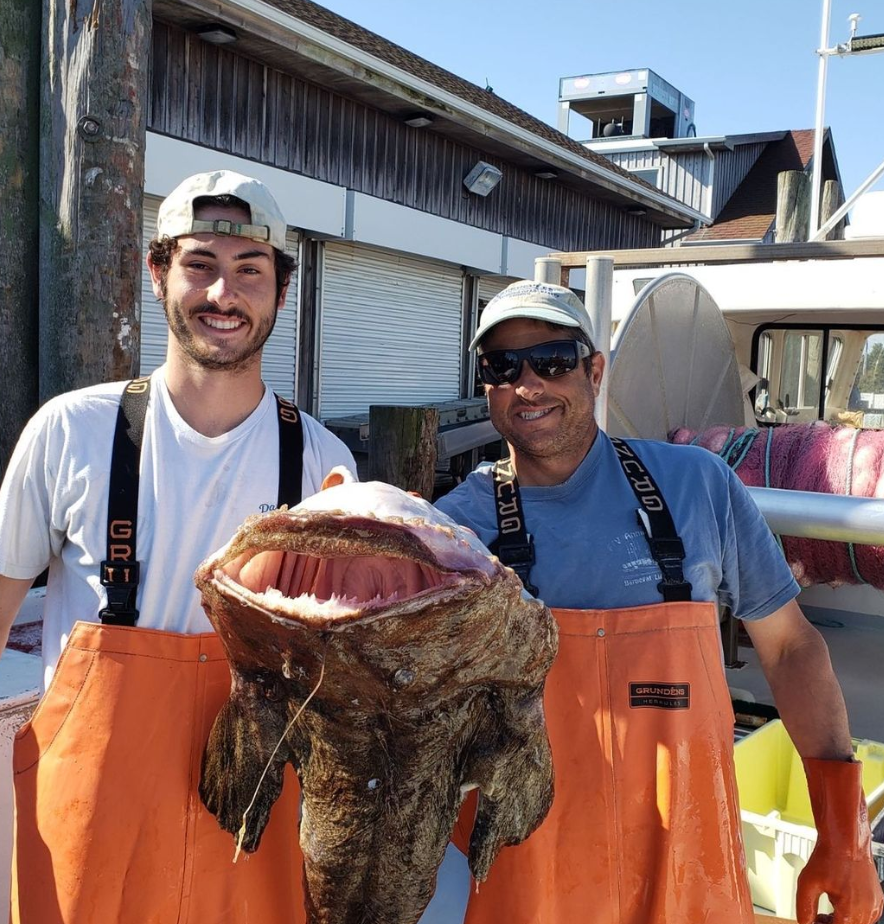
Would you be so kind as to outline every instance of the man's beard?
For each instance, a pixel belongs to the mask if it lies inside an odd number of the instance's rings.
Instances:
[[[185,354],[197,365],[205,369],[241,372],[252,367],[255,362],[260,362],[260,356],[256,359],[274,328],[278,310],[274,310],[272,316],[263,319],[244,343],[227,349],[204,347],[187,324],[179,303],[167,299],[162,301],[163,308],[170,330],[170,335],[174,337]],[[224,313],[206,304],[190,311],[190,316],[193,320],[199,313],[206,312],[223,318],[239,318],[249,323],[245,315],[236,309]]]

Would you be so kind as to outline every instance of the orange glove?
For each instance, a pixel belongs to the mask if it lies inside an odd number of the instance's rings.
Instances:
[[[798,877],[797,890],[797,917],[799,924],[833,921],[837,924],[874,924],[880,917],[884,900],[871,853],[871,834],[862,786],[862,764],[855,761],[804,759],[804,765],[817,832],[817,843],[807,864]],[[835,909],[835,916],[817,915],[818,900],[824,891]]]

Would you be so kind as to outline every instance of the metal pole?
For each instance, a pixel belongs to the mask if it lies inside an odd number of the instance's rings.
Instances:
[[[539,257],[535,259],[534,281],[551,284],[561,285],[561,275],[562,269],[560,261],[556,259],[547,257]]]
[[[588,257],[586,265],[586,307],[591,320],[595,337],[594,347],[603,353],[607,367],[610,361],[613,272],[614,261],[612,257]],[[605,429],[607,421],[608,374],[602,380],[600,391],[596,404],[596,418],[600,428]]]
[[[755,487],[748,487],[749,492],[773,532],[787,536],[874,545],[884,545],[884,499],[836,495],[802,491]]]
[[[815,237],[819,226],[820,202],[821,198],[823,131],[827,70],[829,54],[829,36],[831,12],[831,0],[823,0],[820,46],[817,52],[819,59],[814,143],[811,184],[811,198],[808,237],[809,241]]]

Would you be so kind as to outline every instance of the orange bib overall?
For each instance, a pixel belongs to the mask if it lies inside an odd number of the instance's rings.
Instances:
[[[751,924],[754,919],[747,881],[733,766],[733,714],[722,666],[716,606],[706,602],[674,602],[617,610],[553,610],[560,629],[560,649],[546,683],[545,709],[555,768],[555,799],[547,819],[523,845],[503,848],[488,877],[470,896],[466,924]]]
[[[230,671],[215,634],[189,635],[80,622],[75,625],[49,688],[31,720],[16,736],[14,755],[16,821],[11,920],[14,924],[303,924],[302,860],[298,840],[298,782],[290,768],[258,850],[233,862],[234,840],[203,807],[197,791],[203,749],[214,719],[230,690]]]

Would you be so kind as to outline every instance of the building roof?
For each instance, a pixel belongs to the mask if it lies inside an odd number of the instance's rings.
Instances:
[[[529,170],[554,169],[560,182],[585,191],[591,185],[594,195],[625,207],[641,206],[649,220],[667,228],[684,228],[703,217],[694,209],[654,187],[504,99],[309,0],[153,0],[153,15],[190,30],[211,21],[224,23],[236,29],[240,53],[282,68],[295,68],[308,79],[362,101],[400,119],[421,111],[430,113],[436,121],[427,129],[466,143]]]
[[[587,150],[582,144],[495,94],[425,59],[352,21],[308,0],[264,0],[269,4],[343,41],[511,122],[553,143],[649,188],[653,187],[599,155]]]
[[[762,240],[768,233],[776,221],[778,173],[788,170],[806,170],[812,159],[814,142],[814,130],[788,130],[781,139],[769,142],[753,166],[710,226],[701,229],[685,238],[685,242],[694,243],[729,240]]]

